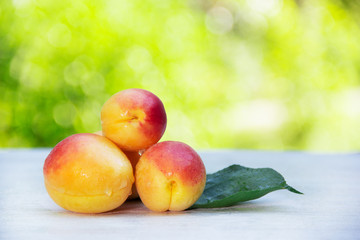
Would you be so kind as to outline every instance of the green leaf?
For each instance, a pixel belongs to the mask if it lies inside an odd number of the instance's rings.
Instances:
[[[213,174],[208,174],[207,177],[205,189],[202,195],[196,203],[190,208],[211,208],[226,207],[234,205],[237,203],[251,200],[259,198],[275,190],[286,189],[294,193],[303,194],[300,192],[288,185],[282,175],[270,168],[260,168],[256,169],[244,167],[239,165],[232,165]]]

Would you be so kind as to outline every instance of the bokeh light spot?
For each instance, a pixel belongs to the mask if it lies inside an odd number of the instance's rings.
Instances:
[[[53,110],[53,117],[56,123],[65,128],[72,126],[74,120],[76,116],[77,111],[74,105],[70,102],[63,102],[65,103],[60,103],[55,106]]]
[[[232,29],[234,22],[233,16],[229,10],[223,7],[219,7],[217,6],[209,10],[206,16],[206,25],[209,30],[213,33],[218,34],[224,34],[228,32]]]
[[[66,25],[62,24],[55,24],[49,31],[47,35],[48,36],[48,40],[51,45],[55,47],[64,47],[68,45],[71,39],[71,32],[69,28]]]

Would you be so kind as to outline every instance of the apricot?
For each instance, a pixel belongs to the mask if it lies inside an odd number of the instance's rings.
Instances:
[[[108,138],[118,145],[122,150],[131,151],[135,151],[148,148],[159,141],[165,131],[167,120],[164,106],[160,99],[157,96],[150,92],[142,89],[127,89],[114,94],[103,106],[101,112],[102,131],[104,136]]]
[[[138,151],[123,151],[125,155],[126,155],[129,160],[131,164],[135,175],[135,168],[138,161],[140,157],[145,150],[140,150]],[[139,197],[139,196],[136,189],[136,185],[134,183],[132,187],[131,193],[128,198],[129,200],[136,199]],[[101,136],[103,136],[103,135],[102,131],[98,131],[93,133]]]
[[[52,199],[60,206],[70,211],[82,213],[98,213],[112,210],[120,206],[126,200],[130,193],[134,181],[133,170],[130,162],[125,155],[116,145],[106,138],[95,134],[85,133],[70,136],[58,143],[46,158],[43,169],[44,179],[47,191]]]
[[[187,209],[195,203],[201,195],[204,189],[206,180],[206,172],[205,167],[199,155],[189,146],[184,143],[173,141],[164,141],[156,144],[148,149],[140,158],[135,170],[136,183],[136,187],[140,197],[145,206],[151,210],[156,211],[165,211],[170,210],[175,211],[179,211]]]

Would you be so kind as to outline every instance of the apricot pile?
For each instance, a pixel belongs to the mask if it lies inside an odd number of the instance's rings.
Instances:
[[[199,155],[191,147],[184,143],[175,141],[158,142],[166,129],[167,120],[164,106],[160,99],[151,92],[141,89],[127,89],[113,95],[103,106],[101,112],[102,131],[98,133],[81,133],[70,136],[58,143],[46,158],[43,170],[46,189],[52,199],[60,206],[70,211],[84,213],[99,213],[112,210],[120,206],[128,199],[139,197],[146,207],[154,211],[179,211],[187,209],[194,204],[201,195],[204,189],[206,180],[206,173],[204,165]]]

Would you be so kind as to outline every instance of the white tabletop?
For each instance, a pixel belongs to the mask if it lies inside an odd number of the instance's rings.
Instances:
[[[138,201],[127,202],[115,211],[102,214],[89,215],[72,213],[57,206],[47,194],[43,183],[42,166],[49,149],[21,150],[0,150],[0,239],[45,239],[49,240],[64,239],[162,239],[325,239],[360,239],[360,154],[312,154],[297,152],[282,152],[217,150],[200,152],[209,174],[235,163],[250,167],[271,167],[281,173],[290,185],[304,193],[304,195],[298,195],[285,190],[273,192],[259,199],[227,208],[211,209],[195,209],[190,211],[157,213],[149,211]]]

